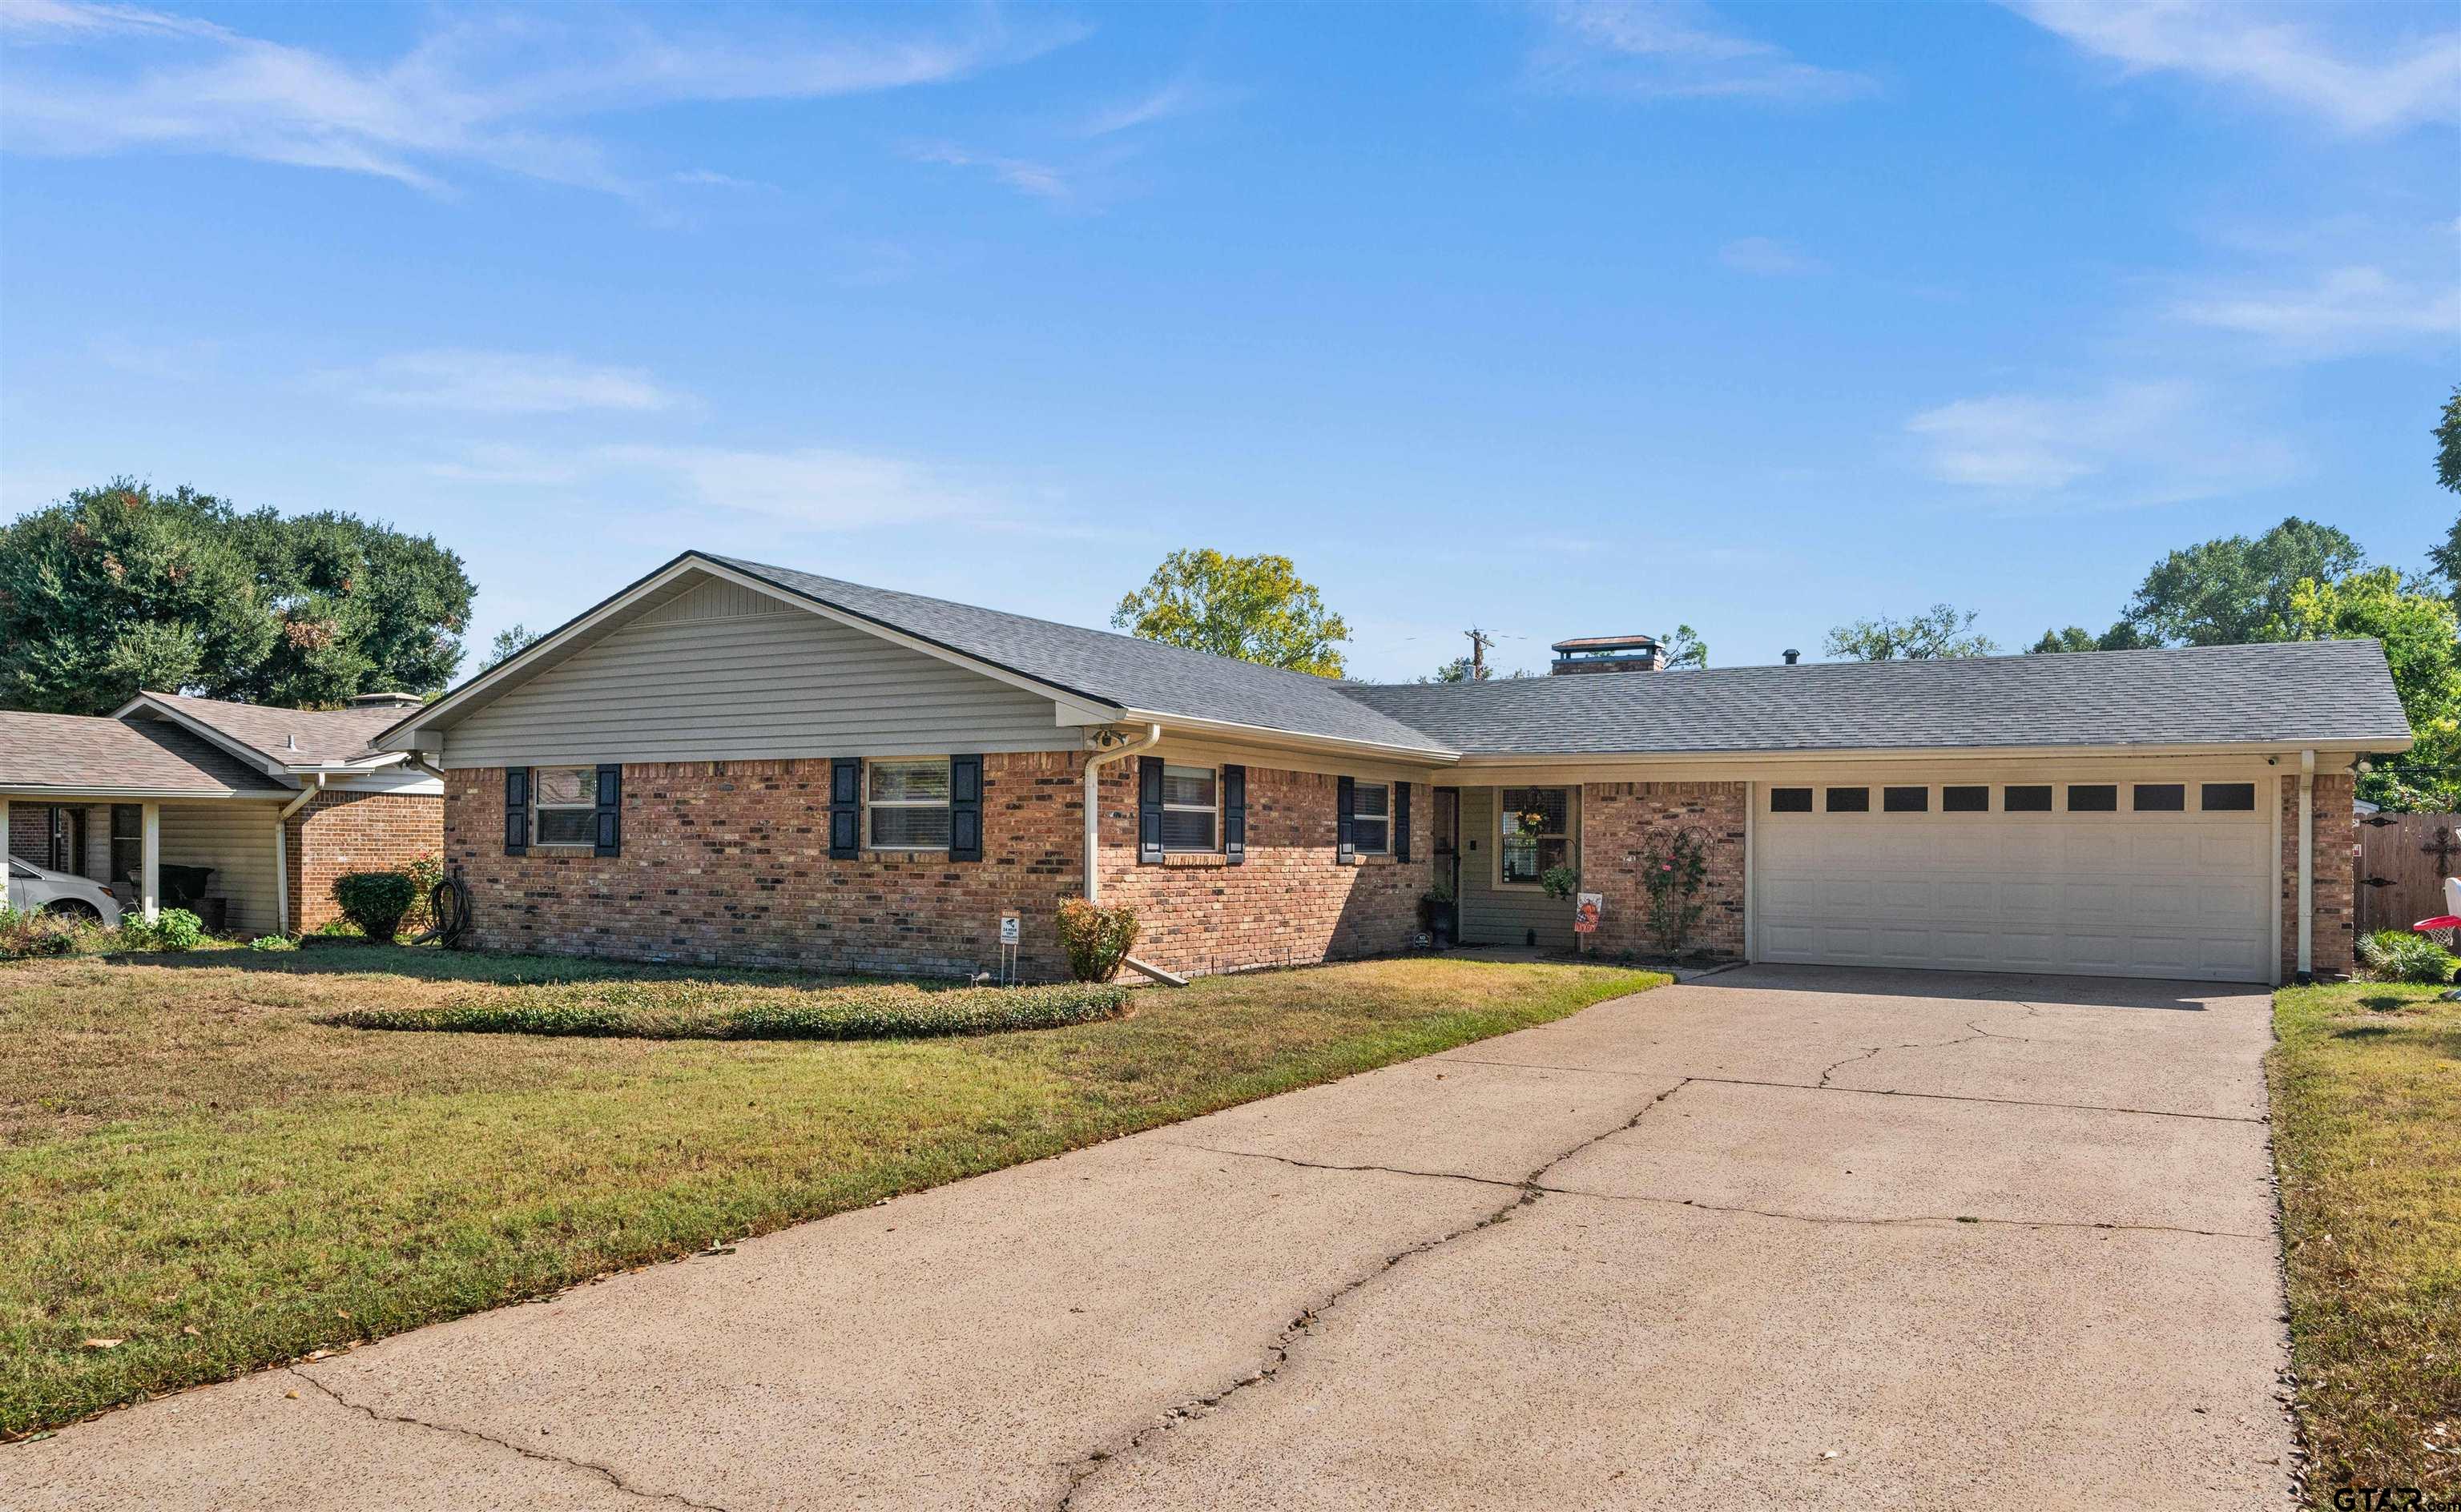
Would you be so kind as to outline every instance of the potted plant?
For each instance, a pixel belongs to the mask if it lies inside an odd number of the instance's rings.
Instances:
[[[1423,926],[1428,932],[1436,948],[1444,948],[1451,945],[1457,933],[1457,908],[1454,889],[1448,882],[1438,880],[1420,901],[1420,913]]]
[[[1547,869],[1540,878],[1540,884],[1548,896],[1558,901],[1570,898],[1579,889],[1579,874],[1573,866],[1558,865]]]

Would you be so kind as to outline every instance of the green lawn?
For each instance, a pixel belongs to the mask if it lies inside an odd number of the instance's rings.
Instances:
[[[1409,958],[1203,980],[1186,990],[1139,991],[1129,1019],[969,1038],[861,1042],[652,1040],[360,1032],[313,1022],[337,1011],[571,998],[573,982],[721,981],[763,1000],[826,986],[825,980],[355,946],[277,954],[238,951],[0,965],[0,1436],[15,1437],[151,1395],[551,1290],[579,1280],[1544,1021],[1666,979],[1593,966]]]
[[[2461,1502],[2461,1004],[2436,1001],[2440,989],[2383,984],[2343,984],[2280,991],[2275,1005],[2276,1046],[2269,1062],[2277,1161],[2281,1181],[2298,1407],[2310,1453],[2309,1484],[2315,1504],[2327,1507],[2337,1486],[2420,1487],[2429,1502]]]

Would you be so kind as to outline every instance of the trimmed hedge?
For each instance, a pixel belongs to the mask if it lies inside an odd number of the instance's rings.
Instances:
[[[510,999],[470,1002],[429,1009],[346,1012],[317,1020],[329,1026],[377,1030],[685,1039],[862,1039],[984,1034],[1059,1027],[1127,1016],[1127,990],[1119,986],[1074,983],[1030,987],[926,989],[907,984],[864,985],[814,990],[756,989],[686,981],[588,983],[521,990]]]

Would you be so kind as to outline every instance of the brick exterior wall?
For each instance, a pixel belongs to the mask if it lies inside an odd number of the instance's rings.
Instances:
[[[2355,851],[2357,844],[2354,778],[2349,773],[2317,773],[2310,796],[2314,818],[2311,863],[2313,868],[2312,968],[2318,972],[2339,974],[2352,970],[2355,959]],[[2279,808],[2281,816],[2281,968],[2284,981],[2291,980],[2297,969],[2298,933],[2299,780],[2295,773],[2279,779]]]
[[[418,853],[440,853],[444,841],[444,802],[433,796],[329,790],[312,799],[286,822],[286,883],[291,898],[290,927],[295,933],[312,930],[341,916],[332,889],[335,879],[353,871],[401,869]]]
[[[1746,783],[1741,782],[1587,783],[1582,789],[1583,844],[1582,888],[1601,894],[1600,926],[1586,948],[1593,953],[1650,955],[1658,950],[1647,930],[1647,893],[1642,857],[1667,835],[1687,826],[1699,828],[1707,843],[1703,913],[1686,949],[1727,959],[1741,959],[1744,948]]]
[[[1297,964],[1398,951],[1410,946],[1419,929],[1418,902],[1432,884],[1432,787],[1412,783],[1409,862],[1386,855],[1362,857],[1349,866],[1337,862],[1337,777],[1326,775],[1247,767],[1246,862],[1234,868],[1212,857],[1168,856],[1161,866],[1136,862],[1135,758],[1127,757],[1102,769],[1102,902],[1133,905],[1144,927],[1137,957],[1182,974],[1206,974],[1250,967]]]
[[[821,759],[633,764],[624,767],[622,855],[610,858],[535,845],[523,857],[503,854],[503,770],[460,770],[448,774],[444,848],[473,891],[475,944],[489,948],[838,971],[958,976],[995,966],[998,917],[1012,911],[1022,921],[1018,969],[1031,981],[1065,977],[1053,915],[1081,889],[1081,755],[986,755],[983,861],[951,863],[942,853],[875,852],[838,862],[827,857],[828,762]],[[1417,901],[1427,885],[1428,797],[1415,790],[1413,864],[1375,857],[1351,867],[1335,864],[1334,777],[1249,767],[1247,863],[1233,868],[1210,858],[1178,857],[1160,867],[1135,862],[1134,757],[1104,766],[1101,783],[1102,902],[1133,905],[1145,926],[1137,956],[1167,969],[1195,973],[1376,953],[1403,948],[1417,928]]]

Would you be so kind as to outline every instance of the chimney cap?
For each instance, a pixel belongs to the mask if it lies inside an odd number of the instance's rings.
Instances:
[[[1662,642],[1658,636],[1643,633],[1574,638],[1553,642],[1551,649],[1559,653],[1625,650],[1647,650],[1660,649]]]
[[[419,694],[396,691],[363,692],[353,695],[348,700],[349,706],[355,709],[412,708],[421,706],[426,700]]]

